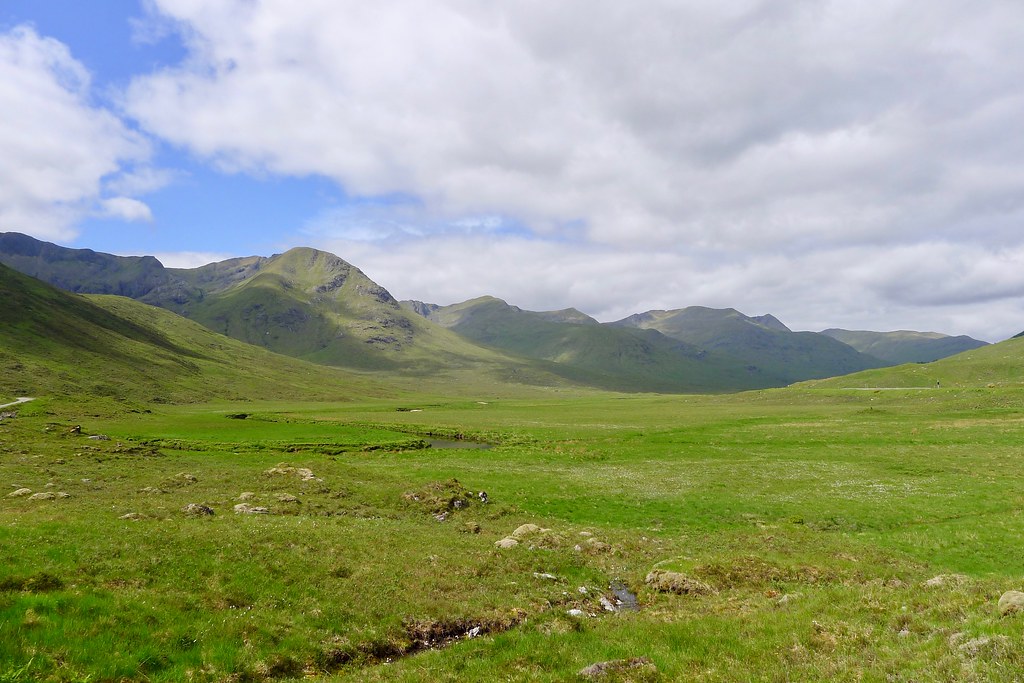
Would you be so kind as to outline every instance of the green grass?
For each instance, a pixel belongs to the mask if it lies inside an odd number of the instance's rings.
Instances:
[[[19,417],[0,422],[0,483],[70,494],[52,501],[0,496],[0,680],[288,680],[316,673],[328,680],[577,680],[576,671],[596,661],[643,656],[655,662],[660,680],[1020,680],[1024,617],[999,617],[994,604],[1003,590],[1023,590],[1024,478],[1018,463],[1024,412],[1019,388],[868,391],[789,389],[718,397],[582,394],[528,398],[449,398],[426,395],[333,402],[258,402],[149,406],[150,412],[109,412],[90,417],[48,398],[19,408]],[[706,595],[660,594],[643,583],[655,566],[683,572],[715,589]],[[617,578],[637,592],[643,609],[635,613],[605,614],[597,600]],[[419,449],[419,435],[430,432],[492,442],[491,450]],[[493,545],[527,521],[551,530],[504,551]],[[235,515],[243,491],[269,515]],[[216,514],[194,518],[181,511],[189,503],[207,504]],[[921,585],[938,574],[965,575],[938,588]],[[286,467],[311,469],[316,479],[304,479]],[[446,646],[427,647],[423,634],[431,634]],[[565,613],[574,607],[596,615],[576,618]],[[488,492],[486,506],[470,494]],[[482,636],[462,637],[475,624]]]

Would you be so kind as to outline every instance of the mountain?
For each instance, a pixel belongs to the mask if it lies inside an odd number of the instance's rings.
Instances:
[[[124,257],[101,253],[86,249],[72,249],[41,241],[19,233],[0,233],[0,263],[70,292],[110,294],[139,298],[160,287],[170,284],[174,279],[158,260],[152,256]]]
[[[84,401],[188,402],[215,398],[238,399],[309,397],[331,400],[390,393],[375,379],[296,360],[225,337],[167,311],[118,296],[71,294],[0,264],[0,398],[19,396],[69,396]]]
[[[866,355],[839,341],[814,332],[793,332],[772,315],[749,317],[733,309],[717,309],[696,306],[675,310],[656,310],[634,315],[611,324],[620,327],[656,330],[674,339],[716,352],[731,356],[772,376],[778,377],[782,385],[808,379],[836,376],[883,365],[881,361]]]
[[[654,330],[629,329],[600,324],[577,311],[538,312],[526,311],[493,297],[482,297],[450,306],[405,302],[407,309],[424,312],[430,320],[478,343],[518,355],[554,363],[565,377],[607,389],[689,392],[735,390],[778,386],[785,383],[776,376],[738,362],[733,358],[672,339]]]
[[[518,381],[545,384],[565,383],[543,366],[484,349],[406,309],[357,268],[334,255],[308,248],[298,248],[270,257],[236,258],[191,269],[166,268],[154,257],[120,257],[84,249],[68,249],[14,233],[0,234],[0,262],[70,291],[121,294],[178,313],[224,335],[283,354],[327,365],[357,369],[389,370],[421,376],[449,370],[474,371],[496,378],[517,377]]]
[[[967,336],[952,336],[931,332],[899,331],[886,332],[856,331],[837,329],[827,329],[820,333],[845,343],[863,353],[876,357],[890,364],[919,363],[929,362],[988,345],[987,342],[977,340]]]

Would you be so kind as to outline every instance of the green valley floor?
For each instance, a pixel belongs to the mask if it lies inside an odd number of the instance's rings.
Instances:
[[[1018,387],[916,388],[883,391],[800,387],[725,396],[630,395],[558,391],[541,398],[397,398],[324,403],[244,402],[149,406],[128,412],[42,397],[0,412],[0,681],[450,681],[482,680],[537,681],[1015,681],[1024,679],[1024,617],[1000,596],[1024,589],[1024,395]]]

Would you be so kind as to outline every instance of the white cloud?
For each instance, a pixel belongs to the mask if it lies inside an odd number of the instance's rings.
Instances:
[[[385,285],[447,292],[467,266],[455,258],[522,259],[490,269],[514,278],[518,268],[531,271],[530,282],[503,283],[482,270],[473,279],[531,296],[531,287],[588,295],[594,312],[704,303],[798,310],[788,321],[857,322],[873,311],[881,321],[916,312],[917,320],[970,321],[974,333],[992,337],[1018,327],[1021,292],[1016,277],[999,269],[1018,265],[1024,209],[1024,138],[1015,133],[1024,117],[1024,5],[1006,0],[869,3],[735,0],[730,2],[581,0],[503,3],[474,0],[391,0],[373,3],[152,0],[160,19],[178,27],[190,52],[185,64],[136,79],[125,94],[124,106],[147,129],[232,170],[331,177],[353,195],[397,194],[414,197],[413,208],[401,217],[327,216],[314,232],[324,235],[332,222],[345,246],[395,275]],[[421,273],[411,274],[377,259],[384,236],[389,255],[415,260],[412,248],[446,245]],[[465,240],[491,217],[529,228],[538,239]],[[553,305],[587,305],[566,298]],[[590,280],[608,286],[597,295]]]
[[[32,28],[22,26],[0,34],[0,132],[0,231],[18,231],[49,239],[68,239],[73,236],[75,221],[92,212],[110,209],[99,204],[106,180],[116,179],[123,168],[147,160],[150,148],[143,137],[127,128],[116,116],[90,102],[90,75],[61,42],[39,36]],[[116,198],[112,206],[122,211],[129,209],[126,198]]]
[[[101,215],[120,219],[129,222],[153,222],[153,216],[149,206],[138,200],[126,197],[114,197],[100,201]]]
[[[194,268],[216,262],[223,261],[238,255],[227,255],[219,253],[205,252],[181,251],[183,252],[158,252],[151,255],[158,259],[165,267],[172,268]]]
[[[868,247],[838,247],[817,252],[813,259],[779,252],[738,258],[718,253],[683,254],[677,251],[642,248],[625,251],[612,246],[576,244],[567,249],[565,243],[509,235],[473,236],[452,234],[427,236],[398,242],[313,238],[311,245],[341,255],[401,299],[416,299],[444,305],[488,294],[534,311],[575,307],[603,321],[618,320],[640,311],[702,305],[717,308],[735,308],[748,315],[773,313],[793,329],[818,331],[830,327],[885,330],[909,329],[971,335],[991,342],[1003,339],[1024,330],[1024,248],[1004,253],[977,249],[964,254],[956,244],[938,243],[880,252]]]

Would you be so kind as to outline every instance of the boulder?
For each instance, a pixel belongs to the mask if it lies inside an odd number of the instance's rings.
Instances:
[[[495,542],[495,546],[501,549],[509,549],[515,547],[519,544],[518,540],[514,538],[505,538]]]
[[[190,503],[182,508],[182,511],[186,514],[193,516],[210,516],[214,515],[214,510],[206,505],[194,503]]]
[[[660,569],[654,569],[645,577],[645,583],[660,592],[669,592],[684,595],[695,595],[710,594],[715,592],[711,586],[701,581],[689,577],[684,574]]]
[[[235,514],[269,514],[268,508],[264,507],[251,506],[246,503],[235,504],[233,508]]]
[[[11,498],[27,496],[32,493],[31,489],[25,488],[20,488],[10,493],[9,493],[7,497],[13,497]]]
[[[1024,592],[1016,591],[1006,591],[1000,598],[998,602],[998,608],[1001,615],[1005,616],[1015,614],[1024,613]]]
[[[547,531],[551,531],[547,529],[542,529],[539,525],[528,523],[520,526],[513,531],[510,537],[518,540]]]
[[[29,496],[28,500],[52,500],[57,498],[57,494],[52,492],[39,492],[41,493],[36,493]]]

